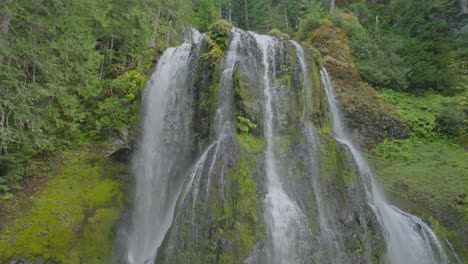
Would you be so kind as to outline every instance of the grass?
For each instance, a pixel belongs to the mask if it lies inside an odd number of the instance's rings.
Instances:
[[[430,92],[420,96],[386,89],[379,89],[379,98],[396,106],[396,112],[408,130],[409,138],[402,140],[392,140],[388,139],[374,147],[369,153],[369,157],[374,166],[378,180],[386,191],[391,202],[408,211],[421,217],[430,224],[447,249],[444,238],[448,238],[460,255],[468,255],[466,248],[466,238],[463,242],[463,227],[468,221],[468,154],[462,146],[466,127],[457,119],[463,119],[463,103],[466,99],[466,93],[460,93],[451,97],[444,96]],[[447,115],[443,113],[448,111],[447,105],[452,106]]]
[[[4,263],[13,258],[40,259],[69,264],[80,263],[103,263],[109,259],[113,242],[114,226],[124,207],[124,198],[121,184],[113,177],[120,174],[124,168],[124,165],[108,162],[98,150],[87,148],[83,148],[82,150],[63,154],[63,163],[57,167],[55,174],[46,184],[45,188],[35,197],[30,198],[29,207],[21,212],[0,230],[0,263]],[[48,165],[44,161],[44,166]]]
[[[377,174],[384,186],[391,191],[398,192],[405,196],[418,196],[423,199],[447,205],[449,204],[453,205],[459,203],[468,203],[468,197],[465,196],[468,189],[468,154],[458,145],[448,140],[426,141],[413,139],[394,141],[387,141],[375,148],[372,152]],[[466,217],[468,208],[464,207],[461,211]]]
[[[398,192],[402,195],[410,197],[416,196],[421,199],[446,205],[452,205],[458,208],[458,204],[468,203],[466,192],[468,188],[468,165],[467,161],[468,155],[460,145],[456,144],[458,137],[451,138],[447,135],[442,133],[442,128],[438,121],[444,108],[444,103],[451,102],[456,105],[466,97],[465,93],[452,97],[447,97],[433,93],[426,93],[423,97],[387,89],[380,89],[379,96],[382,100],[396,105],[397,113],[410,131],[411,138],[403,140],[387,140],[377,146],[370,152],[376,167],[376,171],[385,188],[394,192]],[[466,208],[462,208],[460,212],[466,215]],[[454,112],[455,116],[460,112]]]

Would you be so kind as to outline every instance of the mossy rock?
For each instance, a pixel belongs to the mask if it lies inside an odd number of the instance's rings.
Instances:
[[[380,99],[376,90],[365,83],[361,77],[354,63],[354,59],[350,52],[348,37],[344,30],[335,26],[331,23],[327,23],[310,33],[307,39],[308,44],[319,50],[324,59],[323,64],[330,74],[334,87],[335,96],[340,103],[340,109],[342,112],[348,128],[353,131],[353,135],[363,148],[370,149],[373,145],[383,141],[387,138],[402,139],[407,137],[407,129],[396,112],[396,106],[386,102]]]

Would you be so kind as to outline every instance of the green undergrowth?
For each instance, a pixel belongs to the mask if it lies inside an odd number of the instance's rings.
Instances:
[[[78,151],[63,153],[62,157],[63,163],[56,168],[54,174],[44,189],[35,197],[30,198],[30,207],[19,214],[0,231],[0,263],[5,263],[9,260],[17,258],[34,259],[41,259],[61,263],[73,264],[77,263],[103,263],[109,260],[113,241],[114,227],[124,207],[123,187],[116,177],[126,169],[123,164],[110,162],[104,158],[100,150],[92,148],[83,148]]]
[[[468,207],[467,209],[468,199],[466,192],[468,189],[468,165],[466,162],[468,158],[468,154],[458,145],[449,140],[445,140],[429,141],[412,138],[404,140],[387,141],[376,147],[371,151],[373,161],[375,162],[376,172],[380,180],[383,184],[385,188],[393,192],[398,192],[400,196],[417,197],[428,202],[436,203],[441,206],[447,205],[451,205],[458,209],[465,217],[468,221]]]
[[[456,233],[461,234],[464,223],[468,222],[468,198],[467,194],[468,186],[468,154],[452,140],[446,139],[438,139],[432,140],[411,138],[403,140],[386,141],[376,147],[370,152],[375,171],[379,181],[387,192],[391,200],[404,209],[423,217],[427,221],[433,218],[432,223],[438,221],[447,229],[440,228],[443,232],[438,233],[452,242],[459,252],[465,247],[459,242]]]
[[[467,124],[466,115],[463,110],[467,108],[466,101],[466,93],[450,97],[446,97],[435,93],[427,93],[421,96],[385,89],[381,89],[378,96],[385,101],[397,105],[397,113],[410,131],[410,135],[422,138],[432,138],[439,135],[439,133],[444,133],[450,136],[458,136],[466,132],[466,128]]]
[[[438,94],[430,93],[420,96],[381,88],[379,95],[382,100],[395,104],[397,108],[397,113],[410,132],[410,138],[403,140],[387,140],[376,146],[370,152],[377,171],[377,175],[383,183],[385,188],[409,199],[421,199],[438,206],[452,206],[458,209],[466,218],[467,214],[465,205],[468,201],[466,194],[468,187],[468,166],[466,162],[468,155],[460,145],[466,131],[466,115],[462,109],[466,109],[466,93],[450,97],[446,97]]]

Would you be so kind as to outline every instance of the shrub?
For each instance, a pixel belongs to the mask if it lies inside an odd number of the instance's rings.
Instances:
[[[457,103],[453,101],[446,100],[442,102],[442,107],[440,113],[437,118],[437,122],[441,129],[441,131],[451,136],[459,136],[467,132],[467,127],[468,125],[466,112],[462,111]]]
[[[359,18],[360,23],[366,24],[369,22],[369,18],[370,14],[369,10],[366,5],[365,2],[359,2],[351,4],[348,8]]]
[[[270,35],[275,37],[279,39],[282,39],[286,40],[290,39],[290,36],[288,34],[284,33],[278,29],[274,28],[272,29],[268,32],[268,35]]]
[[[390,88],[396,90],[403,90],[407,89],[409,85],[408,80],[408,74],[410,70],[405,65],[403,58],[398,55],[398,50],[402,45],[398,38],[390,34],[383,36],[379,39],[373,39],[368,32],[360,23],[357,17],[347,11],[337,10],[331,17],[334,24],[344,29],[350,37],[350,46],[352,55],[356,58],[356,65],[359,71],[366,81],[375,86]]]
[[[213,33],[219,33],[225,35],[227,35],[233,26],[229,21],[222,19],[223,20],[219,20],[213,24],[209,26],[209,31]]]

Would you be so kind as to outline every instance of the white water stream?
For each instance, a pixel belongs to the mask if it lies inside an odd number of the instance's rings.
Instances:
[[[151,263],[172,221],[173,213],[184,179],[177,176],[183,173],[184,167],[188,167],[191,141],[190,128],[187,121],[187,109],[189,105],[186,97],[187,91],[190,87],[188,75],[192,47],[200,42],[202,36],[194,30],[192,35],[182,46],[167,49],[160,59],[156,69],[147,85],[144,103],[143,132],[141,142],[132,163],[132,170],[136,178],[136,191],[135,203],[132,215],[131,229],[129,230],[127,246],[127,260],[129,264],[136,264]]]
[[[264,207],[269,234],[271,236],[272,248],[267,256],[268,263],[303,263],[304,253],[311,250],[307,240],[310,235],[310,231],[307,226],[306,217],[297,205],[287,194],[283,188],[281,180],[281,175],[278,175],[278,171],[274,149],[275,138],[273,100],[275,100],[274,95],[274,87],[270,86],[275,81],[274,76],[270,78],[270,72],[275,73],[272,68],[275,63],[274,59],[276,50],[283,44],[273,37],[251,33],[253,34],[262,53],[263,74],[264,94],[265,98],[264,115],[264,133],[267,144],[265,152],[266,173],[267,181],[267,194],[264,203]]]
[[[336,139],[348,147],[352,154],[367,190],[367,194],[369,203],[374,210],[383,228],[387,246],[387,253],[386,262],[394,264],[410,263],[413,264],[437,264],[448,263],[448,260],[443,250],[442,245],[428,225],[419,218],[388,204],[385,200],[380,190],[373,181],[373,176],[369,166],[359,151],[349,139],[347,134],[338,108],[338,104],[334,95],[333,87],[331,79],[325,68],[320,71],[322,80],[327,96],[332,121],[332,125]]]

